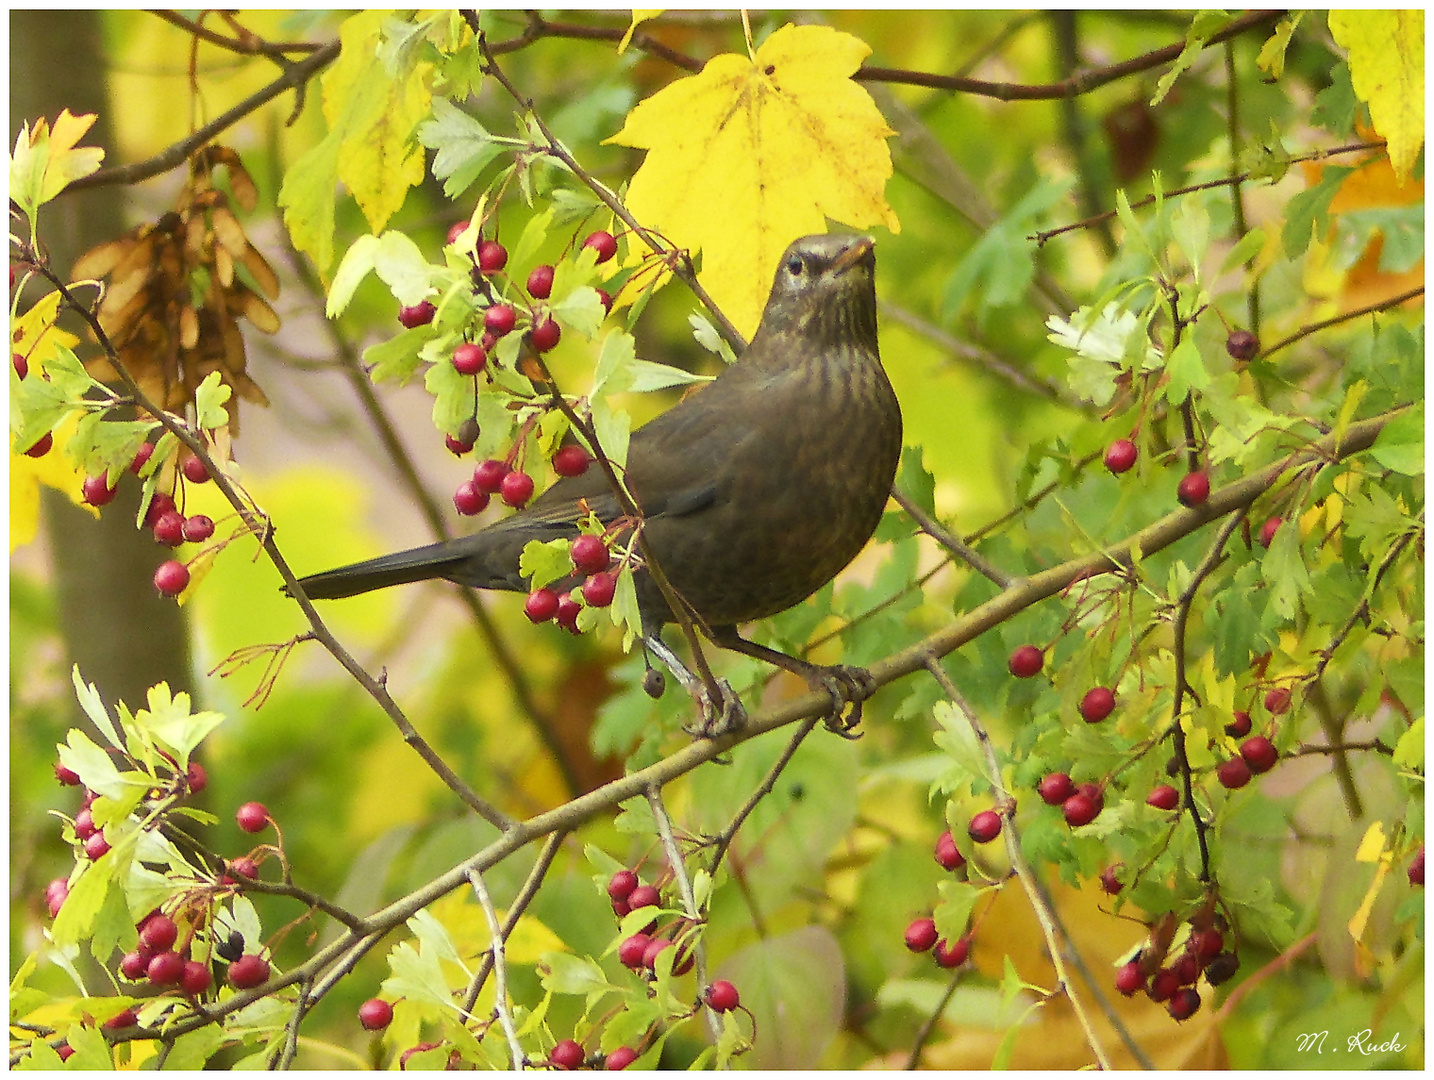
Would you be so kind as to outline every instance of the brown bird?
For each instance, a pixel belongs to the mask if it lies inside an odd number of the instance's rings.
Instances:
[[[861,702],[871,691],[870,676],[862,669],[819,666],[745,640],[736,625],[784,612],[824,586],[858,554],[879,523],[897,469],[902,443],[901,413],[878,353],[873,241],[862,236],[822,235],[798,239],[783,254],[757,333],[739,360],[706,386],[632,433],[624,481],[643,515],[643,530],[658,565],[698,626],[719,646],[759,658],[797,674],[833,695],[833,725],[849,703],[848,728],[859,719]],[[401,552],[304,578],[299,582],[311,599],[332,599],[417,580],[441,578],[474,588],[528,591],[518,563],[527,542],[576,536],[578,519],[591,510],[606,524],[624,515],[601,469],[590,468],[584,475],[560,479],[526,508],[469,536]],[[730,687],[719,682],[720,702],[675,657],[659,636],[662,625],[677,620],[647,569],[637,567],[634,580],[645,643],[696,698],[703,713],[702,734],[717,734],[740,725],[745,715]]]

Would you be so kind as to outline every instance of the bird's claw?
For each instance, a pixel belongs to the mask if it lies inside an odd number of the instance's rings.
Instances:
[[[721,697],[720,702],[714,702],[710,691],[706,683],[699,683],[693,695],[701,714],[701,723],[696,727],[686,726],[685,730],[694,737],[711,738],[731,733],[742,728],[747,723],[747,713],[739,698],[726,679],[717,679],[716,683]]]
[[[875,692],[877,685],[872,675],[864,668],[842,665],[834,665],[817,669],[812,688],[825,690],[832,698],[832,708],[825,718],[826,727],[834,733],[849,739],[859,738],[861,733],[854,730],[861,721],[863,702]]]

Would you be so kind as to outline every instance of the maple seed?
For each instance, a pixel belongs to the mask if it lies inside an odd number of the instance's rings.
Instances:
[[[906,947],[911,951],[920,953],[930,950],[939,938],[933,918],[919,918],[910,923],[906,930],[904,935]]]
[[[968,827],[968,832],[972,839],[978,843],[986,843],[996,838],[1000,834],[1002,823],[1000,815],[993,810],[981,811],[973,817]]]
[[[436,308],[429,300],[424,300],[415,305],[401,307],[398,316],[400,322],[406,329],[413,329],[431,323],[436,313]]]
[[[1095,687],[1086,693],[1082,699],[1079,708],[1080,714],[1086,722],[1094,724],[1103,720],[1109,716],[1115,707],[1115,697],[1110,689],[1103,687]]]
[[[511,332],[516,324],[516,311],[511,305],[503,304],[496,304],[487,308],[484,315],[484,329],[496,337],[501,337]]]
[[[624,1070],[634,1062],[638,1056],[635,1050],[626,1046],[622,1046],[615,1049],[608,1054],[604,1065],[604,1071],[617,1071]]]
[[[948,829],[943,832],[936,842],[934,850],[934,858],[943,868],[949,871],[955,871],[965,864],[966,859],[957,848],[951,833]]]
[[[1096,802],[1083,792],[1078,792],[1066,799],[1062,805],[1062,812],[1067,824],[1073,828],[1083,826],[1094,820],[1099,815],[1099,807]]]
[[[1247,711],[1233,711],[1231,723],[1225,725],[1224,731],[1227,735],[1237,738],[1248,736],[1252,728],[1251,716]]]
[[[382,999],[374,998],[364,1002],[358,1009],[358,1017],[363,1028],[370,1031],[382,1030],[388,1026],[392,1021],[394,1013],[392,1004]]]
[[[1135,444],[1127,439],[1117,439],[1107,447],[1104,457],[1104,464],[1111,473],[1119,475],[1129,470],[1136,462],[1138,455],[1138,450]]]
[[[526,504],[533,494],[535,485],[533,479],[525,473],[520,471],[513,471],[503,477],[499,489],[502,500],[511,507],[520,508]]]
[[[451,360],[454,367],[460,375],[471,376],[476,375],[486,367],[487,361],[487,355],[480,346],[472,343],[465,342],[455,348]]]
[[[593,249],[597,254],[596,263],[601,264],[608,261],[615,256],[617,248],[616,240],[612,234],[604,230],[597,230],[590,234],[583,243],[583,247]]]
[[[938,965],[943,968],[954,968],[960,966],[968,960],[971,940],[968,936],[961,938],[953,943],[944,938],[936,944],[933,954]]]
[[[556,321],[550,318],[545,318],[544,320],[535,324],[531,330],[531,340],[533,348],[540,353],[549,351],[557,345],[561,337],[561,329]]]
[[[1177,491],[1178,501],[1183,505],[1190,508],[1203,504],[1208,498],[1210,491],[1210,482],[1208,474],[1201,470],[1197,470],[1189,473],[1180,480]]]
[[[1260,774],[1267,772],[1274,766],[1278,758],[1278,750],[1265,736],[1255,736],[1245,741],[1240,748],[1240,754],[1253,773]]]
[[[1035,646],[1030,644],[1020,646],[1012,652],[1008,662],[1008,669],[1013,676],[1020,678],[1027,678],[1036,675],[1042,668],[1044,659],[1043,652]]]
[[[44,456],[53,448],[53,437],[52,433],[47,431],[44,435],[32,445],[29,449],[24,452],[27,456],[34,458],[39,458]]]
[[[1271,546],[1276,533],[1283,523],[1283,519],[1278,516],[1272,516],[1265,521],[1260,530],[1259,539],[1261,546],[1267,549]]]
[[[269,962],[256,954],[245,954],[229,966],[227,978],[236,989],[249,989],[260,985],[269,979],[270,971]]]
[[[524,606],[524,612],[528,619],[535,624],[549,621],[556,615],[559,599],[557,593],[547,588],[541,588],[533,591],[529,594]]]
[[[1179,794],[1173,786],[1167,785],[1160,785],[1151,791],[1146,800],[1147,804],[1157,809],[1168,811],[1177,809],[1179,802]]]
[[[550,297],[554,279],[554,269],[551,265],[543,264],[535,267],[529,274],[526,284],[526,290],[532,299],[544,300]]]
[[[740,1007],[740,996],[736,988],[731,982],[724,980],[718,980],[707,987],[704,992],[704,1001],[713,1009],[718,1012],[728,1012]]]
[[[1259,352],[1259,342],[1257,336],[1247,330],[1240,329],[1230,332],[1227,338],[1226,345],[1227,353],[1234,359],[1241,361],[1248,361],[1254,358]]]
[[[609,550],[601,537],[594,535],[581,535],[574,539],[571,549],[571,558],[575,569],[584,574],[595,574],[606,570],[610,564],[611,558]]]
[[[1251,772],[1243,757],[1235,757],[1220,764],[1217,768],[1217,776],[1221,784],[1228,789],[1237,789],[1246,785],[1251,778]]]
[[[481,273],[485,275],[492,275],[502,270],[506,265],[508,258],[508,254],[505,247],[499,242],[495,240],[485,240],[477,247],[477,265]]]
[[[1288,687],[1272,687],[1264,696],[1264,707],[1273,715],[1279,715],[1287,711],[1291,698],[1291,693]]]
[[[269,824],[270,815],[263,803],[255,801],[242,804],[236,812],[236,823],[241,830],[251,834],[261,832]]]
[[[616,583],[617,578],[615,573],[605,571],[588,577],[582,587],[583,598],[586,604],[591,607],[600,608],[609,606],[615,597]]]
[[[108,504],[114,497],[116,489],[108,484],[107,474],[102,474],[98,476],[90,476],[85,479],[82,486],[82,493],[84,501],[91,506],[99,507]]]
[[[1042,779],[1038,786],[1038,791],[1045,803],[1049,805],[1056,806],[1063,804],[1076,790],[1070,776],[1065,773],[1061,772],[1049,774]]]
[[[491,497],[488,493],[479,489],[474,481],[470,480],[460,484],[453,494],[453,501],[456,509],[461,516],[473,516],[482,512],[489,504]]]
[[[165,597],[175,597],[181,594],[189,584],[190,576],[188,569],[181,563],[176,560],[168,560],[160,565],[155,572],[153,582],[156,589]]]

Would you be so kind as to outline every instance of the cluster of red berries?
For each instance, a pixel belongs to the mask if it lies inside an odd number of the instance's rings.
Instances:
[[[608,1053],[605,1057],[597,1056],[590,1061],[581,1044],[572,1039],[564,1039],[557,1042],[549,1052],[547,1064],[551,1067],[560,1071],[571,1071],[587,1067],[600,1067],[606,1071],[623,1071],[637,1059],[638,1051],[626,1046],[619,1047]]]
[[[659,932],[658,911],[662,896],[656,886],[643,884],[634,871],[625,869],[612,874],[606,888],[615,915],[620,918],[633,911],[653,908],[653,918],[639,931],[622,940],[617,949],[618,960],[633,972],[655,972],[657,957],[667,949],[677,947],[675,941],[686,928],[686,920],[679,919]],[[683,946],[675,955],[671,971],[676,975],[688,974],[696,961],[690,948]]]
[[[913,920],[905,929],[904,942],[909,951],[919,953],[931,951],[938,966],[949,969],[959,967],[969,959],[972,936],[967,934],[954,941],[940,937],[933,918],[924,916]],[[960,871],[966,864],[966,860],[957,847],[951,833],[948,829],[939,836],[934,846],[933,857],[943,869],[953,872]],[[982,811],[973,817],[968,829],[972,839],[979,843],[987,842],[1000,833],[1001,817],[993,811]]]
[[[1238,956],[1225,948],[1223,921],[1218,915],[1199,919],[1200,927],[1192,925],[1181,954],[1172,960],[1151,944],[1117,970],[1114,987],[1127,998],[1143,990],[1151,1000],[1164,1003],[1173,1020],[1183,1021],[1194,1015],[1201,1006],[1201,998],[1196,986],[1202,976],[1211,987],[1224,983],[1235,974],[1239,966]]]
[[[1077,785],[1066,772],[1053,772],[1043,777],[1037,786],[1038,793],[1047,805],[1060,807],[1063,817],[1070,827],[1075,828],[1088,824],[1096,818],[1105,807],[1102,786],[1092,782],[1085,782]]]
[[[610,551],[602,535],[583,534],[571,541],[570,556],[575,573],[584,577],[580,590],[585,606],[600,608],[610,606],[615,597],[617,581],[623,566],[613,566]],[[576,618],[581,607],[569,592],[563,593],[549,586],[532,590],[526,599],[524,609],[529,620],[535,623],[556,620],[556,624],[577,634]]]

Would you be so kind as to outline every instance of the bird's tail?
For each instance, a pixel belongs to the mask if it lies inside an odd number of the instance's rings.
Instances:
[[[391,586],[436,578],[449,578],[471,553],[455,552],[452,543],[437,543],[360,562],[303,578],[299,582],[310,599],[339,599]]]

